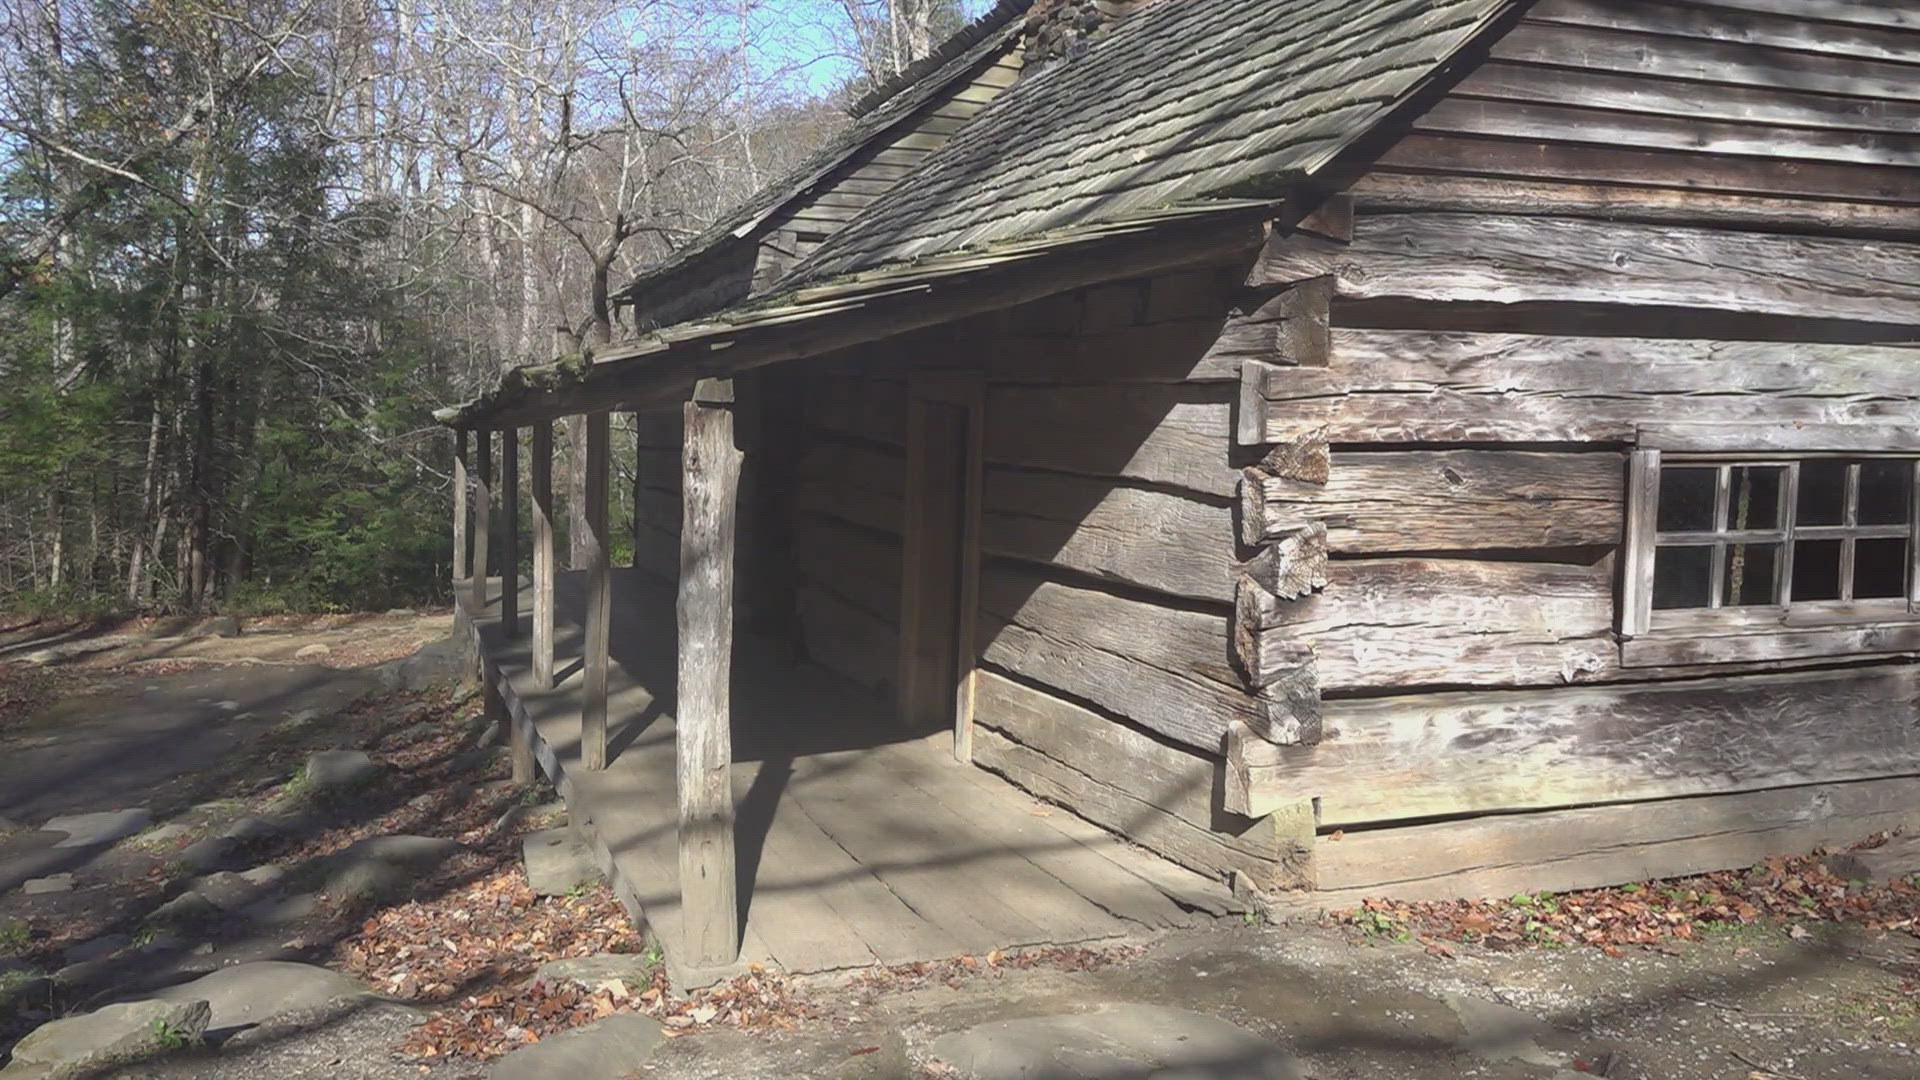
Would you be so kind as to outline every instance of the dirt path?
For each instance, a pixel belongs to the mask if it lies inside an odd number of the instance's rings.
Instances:
[[[344,1015],[303,1020],[275,1035],[125,1068],[124,1078],[247,1080],[266,1074],[348,1080],[485,1076],[499,1054],[616,1012],[641,1011],[662,1023],[660,1043],[643,1055],[599,1062],[609,1076],[677,1078],[812,1077],[882,1080],[959,1075],[940,1064],[956,1038],[1005,1039],[996,1024],[1058,1023],[1121,1006],[1232,1024],[1284,1063],[1259,1073],[1245,1063],[1181,1076],[1363,1080],[1464,1076],[1493,1080],[1892,1080],[1920,1075],[1920,942],[1901,910],[1907,882],[1869,906],[1859,890],[1783,864],[1785,921],[1769,909],[1750,921],[1622,949],[1563,944],[1572,937],[1487,933],[1468,943],[1425,936],[1445,925],[1396,908],[1342,925],[1245,927],[1170,935],[1117,950],[983,957],[797,982],[762,972],[687,999],[668,999],[657,976],[617,988],[536,984],[530,974],[552,958],[641,949],[604,886],[555,897],[533,896],[518,865],[519,835],[554,820],[543,790],[513,786],[472,694],[397,677],[393,661],[445,632],[444,616],[389,615],[209,637],[121,627],[95,634],[0,630],[0,989],[23,968],[53,977],[33,998],[0,1001],[0,1062],[12,1040],[53,1017],[249,961],[294,960],[342,971],[383,996]],[[396,835],[458,845],[388,895],[338,895],[326,868],[364,841]],[[217,849],[222,869],[274,870],[273,903],[169,923],[158,916],[206,882],[205,845],[238,828],[249,838]],[[324,749],[365,753],[373,776],[331,795],[314,792],[301,767]],[[1623,903],[1661,915],[1650,890],[1590,902],[1615,917]],[[40,830],[51,819],[99,832],[100,843],[59,846],[77,833]],[[1150,1070],[1030,1073],[1144,1080]],[[1462,907],[1452,925],[1486,919]],[[1563,913],[1590,901],[1558,898]]]

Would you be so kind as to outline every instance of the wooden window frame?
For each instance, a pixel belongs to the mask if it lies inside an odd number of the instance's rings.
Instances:
[[[1640,446],[1630,455],[1620,620],[1622,666],[1630,667],[1749,662],[1920,651],[1920,436],[1909,430],[1880,427],[1812,426],[1797,429],[1746,425],[1675,425],[1641,429]],[[1779,543],[1780,604],[1659,610],[1652,609],[1654,555],[1661,544],[1694,539],[1715,547],[1711,593],[1718,602],[1724,546],[1742,539],[1755,543]],[[1797,524],[1797,483],[1802,461],[1833,457],[1915,461],[1907,520],[1903,525],[1863,526],[1856,523],[1858,472],[1850,469],[1844,525],[1804,526]],[[1882,536],[1907,538],[1909,567],[1905,597],[1794,603],[1792,599],[1793,545],[1797,539],[1842,539],[1842,597],[1851,591],[1850,558],[1857,540]],[[1656,530],[1661,468],[1682,465],[1721,466],[1714,533],[1661,533]],[[1784,467],[1781,520],[1777,528],[1731,533],[1719,529],[1731,466]]]

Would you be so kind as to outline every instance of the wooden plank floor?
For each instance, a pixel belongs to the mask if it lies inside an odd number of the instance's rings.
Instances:
[[[741,961],[806,973],[948,957],[1023,946],[1090,942],[1183,925],[1240,909],[1225,887],[1155,857],[950,755],[950,735],[902,732],[864,691],[822,670],[784,660],[770,643],[742,639],[734,666],[735,791],[743,934]],[[667,587],[637,570],[615,570],[607,770],[591,774],[579,768],[579,667],[583,580],[566,574],[557,583],[556,669],[563,681],[551,692],[533,686],[524,626],[520,641],[505,641],[494,604],[467,621],[510,708],[530,719],[538,732],[537,753],[631,914],[649,925],[662,943],[676,985],[697,986],[735,970],[690,971],[675,960],[681,936],[672,705],[652,691],[673,686],[673,596]],[[523,621],[532,604],[529,588],[520,601]]]

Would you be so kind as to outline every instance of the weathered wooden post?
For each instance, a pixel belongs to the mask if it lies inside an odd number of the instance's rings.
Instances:
[[[588,415],[586,435],[585,516],[588,533],[587,595],[582,700],[582,765],[589,770],[605,769],[607,761],[608,663],[610,600],[610,552],[608,540],[609,413],[602,411]]]
[[[475,431],[477,455],[474,489],[474,516],[471,581],[474,612],[476,617],[484,615],[488,597],[487,589],[489,544],[491,528],[492,471],[491,432],[485,429]]]
[[[735,443],[732,382],[728,380],[703,380],[684,409],[681,564],[677,611],[679,662],[677,686],[677,771],[680,877],[688,962],[699,967],[730,964],[738,958],[739,934],[735,874],[734,808],[731,787],[730,674],[733,633],[733,586],[736,500],[743,456]]]
[[[502,428],[502,543],[501,547],[502,577],[501,615],[503,631],[509,641],[519,634],[519,435],[517,427]]]
[[[467,444],[467,431],[461,429],[456,431],[456,450],[453,468],[454,504],[453,535],[453,563],[452,580],[456,587],[466,579],[468,572],[469,542]]]
[[[542,689],[551,689],[554,681],[554,550],[552,468],[553,446],[551,421],[541,421],[533,427],[531,475],[534,513],[532,665],[536,684]]]

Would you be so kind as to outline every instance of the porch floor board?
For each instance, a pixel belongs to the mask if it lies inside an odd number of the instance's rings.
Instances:
[[[949,732],[906,732],[862,689],[811,665],[794,662],[772,643],[742,634],[733,666],[734,787],[742,949],[738,966],[692,971],[678,962],[681,935],[673,715],[675,622],[672,589],[641,571],[615,569],[609,674],[609,768],[593,774],[580,768],[580,662],[585,575],[564,573],[556,583],[556,689],[533,685],[527,626],[509,643],[500,626],[497,582],[482,613],[463,601],[464,624],[478,642],[485,670],[513,712],[532,721],[538,761],[566,800],[574,827],[587,839],[628,912],[659,939],[676,986],[700,986],[757,962],[797,974],[935,959],[1027,946],[1092,942],[1180,926],[1241,909],[1225,886],[1155,857],[1060,809],[1041,803],[998,777],[952,759]],[[519,602],[524,625],[533,604],[527,586]]]

